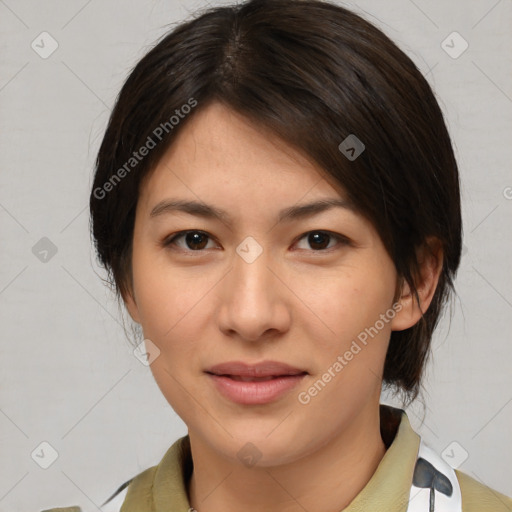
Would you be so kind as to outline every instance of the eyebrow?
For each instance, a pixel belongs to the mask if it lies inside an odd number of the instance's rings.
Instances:
[[[217,219],[229,225],[232,225],[232,218],[227,212],[211,205],[192,200],[166,199],[158,203],[150,212],[150,218],[154,218],[159,216],[177,211],[181,211],[193,215],[209,219]],[[344,208],[352,211],[356,211],[354,205],[349,201],[338,198],[326,198],[309,203],[300,205],[292,206],[281,210],[278,215],[278,222],[291,221],[315,215],[333,208]]]

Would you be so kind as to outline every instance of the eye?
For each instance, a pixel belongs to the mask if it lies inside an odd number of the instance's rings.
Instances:
[[[185,251],[190,250],[195,252],[200,251],[206,247],[208,239],[210,238],[209,235],[204,232],[195,230],[191,230],[189,231],[185,231],[178,233],[170,238],[164,240],[163,245],[166,247],[173,245],[176,245]],[[183,238],[184,238],[185,247],[176,243],[176,241]]]
[[[310,231],[302,236],[298,241],[305,239],[307,244],[314,249],[315,253],[326,249],[330,249],[333,247],[328,245],[330,241],[336,240],[343,245],[349,245],[349,240],[344,236],[324,231]]]
[[[161,244],[165,247],[177,246],[186,252],[200,252],[204,249],[208,248],[208,242],[211,238],[208,234],[202,231],[194,230],[190,230],[180,232],[164,240]],[[299,242],[304,239],[315,252],[328,251],[334,247],[329,243],[336,240],[342,245],[347,245],[351,242],[344,236],[324,231],[311,231],[299,237]],[[176,242],[183,239],[182,245]],[[299,247],[301,250],[305,247]]]

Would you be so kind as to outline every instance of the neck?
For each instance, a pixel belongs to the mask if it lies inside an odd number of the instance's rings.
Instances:
[[[194,464],[194,468],[189,483],[189,504],[198,512],[233,512],[243,510],[247,512],[303,512],[309,510],[326,512],[345,509],[370,480],[387,450],[381,436],[379,407],[373,407],[369,412],[363,411],[347,428],[337,434],[318,450],[289,464],[269,467],[245,467],[236,462],[230,462],[217,454],[206,444],[189,433]]]

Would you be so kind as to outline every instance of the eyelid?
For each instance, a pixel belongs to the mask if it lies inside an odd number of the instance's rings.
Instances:
[[[329,253],[338,249],[341,244],[341,246],[352,245],[351,239],[344,235],[329,230],[319,229],[312,229],[298,236],[293,243],[294,245],[307,236],[312,233],[321,233],[326,234],[338,241],[337,245],[328,249],[315,250],[299,249],[301,251],[320,254],[325,253]],[[216,238],[204,230],[198,229],[191,229],[187,230],[183,230],[175,233],[163,239],[161,246],[165,248],[171,247],[176,239],[189,233],[200,233],[206,235],[211,240],[218,244]],[[201,253],[205,252],[205,249],[197,250],[184,249],[177,247],[176,250],[185,253]]]
[[[206,231],[199,229],[191,229],[187,230],[182,230],[164,238],[161,243],[161,246],[165,248],[172,246],[174,241],[178,238],[186,235],[189,233],[199,233],[207,236],[209,240],[212,240],[218,243],[214,236],[213,236]],[[206,252],[204,249],[195,251],[188,249],[183,249],[178,247],[177,250],[181,250],[181,252],[196,253]]]
[[[335,246],[327,249],[316,250],[310,249],[298,249],[304,251],[315,254],[328,254],[339,249],[341,246],[352,245],[351,240],[346,236],[329,230],[319,229],[314,229],[308,231],[301,235],[294,241],[293,245],[294,245],[307,236],[312,233],[319,233],[326,234],[332,238],[337,240],[339,242]]]

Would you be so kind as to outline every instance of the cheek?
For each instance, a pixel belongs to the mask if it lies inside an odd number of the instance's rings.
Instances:
[[[317,296],[311,295],[311,308],[323,321],[322,331],[328,334],[324,336],[315,333],[311,325],[304,327],[310,331],[309,337],[314,341],[314,349],[311,353],[316,373],[303,390],[303,400],[310,399],[309,410],[316,424],[329,421],[329,415],[335,414],[341,418],[354,413],[361,405],[380,393],[380,382],[391,330],[392,316],[388,315],[384,320],[380,320],[390,309],[393,297],[392,279],[378,280],[372,273],[363,271],[359,272],[354,271],[349,275],[335,277]]]
[[[156,383],[167,401],[175,411],[187,424],[197,422],[196,415],[200,413],[196,408],[190,407],[192,398],[200,395],[198,378],[190,370],[200,368],[199,351],[202,333],[206,332],[206,320],[211,317],[206,310],[208,306],[207,294],[214,284],[214,280],[205,278],[204,274],[195,278],[189,269],[182,270],[159,264],[153,259],[145,262],[142,257],[136,262],[134,257],[134,279],[141,323],[144,333],[144,337],[152,341],[160,350],[159,356],[151,363],[150,368]]]
[[[175,338],[183,339],[183,334],[191,331],[199,313],[204,313],[204,308],[206,304],[205,297],[214,284],[214,280],[203,273],[199,274],[199,269],[172,267],[165,257],[165,251],[157,256],[141,251],[137,254],[134,249],[133,267],[134,284],[140,318],[146,337],[153,339],[164,348]]]
[[[393,274],[388,272],[387,277],[383,277],[369,266],[358,268],[353,268],[348,271],[339,271],[324,277],[320,282],[312,277],[301,280],[302,284],[297,294],[307,306],[307,318],[311,319],[321,330],[315,338],[324,345],[324,349],[334,348],[338,350],[348,344],[362,332],[371,327],[379,320],[381,314],[385,314],[391,306],[394,292]],[[390,326],[388,321],[383,327],[379,321],[378,328],[384,332],[384,336],[390,332]]]

